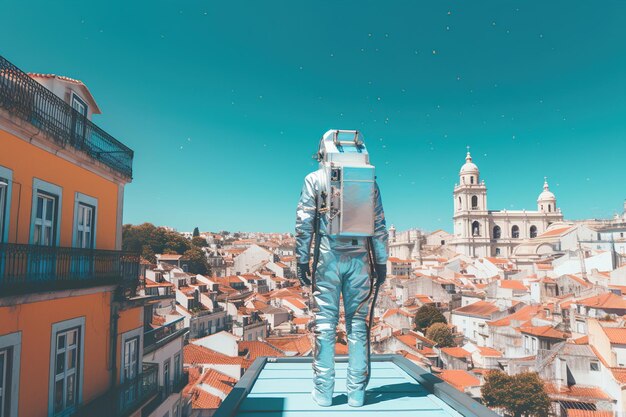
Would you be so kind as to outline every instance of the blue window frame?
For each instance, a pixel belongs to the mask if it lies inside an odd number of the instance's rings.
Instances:
[[[13,175],[11,170],[0,165],[0,242],[8,242],[9,234],[10,215]]]
[[[62,188],[58,186],[36,178],[33,178],[33,192],[31,216],[30,241],[31,244],[41,244],[49,246],[59,246],[60,240],[60,234],[62,202]]]

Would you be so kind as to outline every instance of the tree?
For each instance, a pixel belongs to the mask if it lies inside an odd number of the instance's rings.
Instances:
[[[181,260],[181,264],[187,264],[188,268],[188,272],[195,274],[210,275],[210,267],[208,263],[206,255],[202,249],[197,247],[192,247],[183,254],[183,258]]]
[[[200,236],[196,236],[192,238],[192,245],[196,247],[207,247],[208,245],[206,239]]]
[[[199,228],[197,227],[195,227],[193,231],[193,235],[191,236],[195,237],[198,237],[200,235]]]
[[[483,400],[487,406],[503,408],[506,412],[514,417],[549,417],[551,401],[545,390],[544,384],[537,373],[531,372],[526,372],[510,376],[498,370],[488,372],[485,378],[485,383],[481,389]]]
[[[171,253],[182,254],[191,248],[190,242],[179,234],[161,227],[157,227],[150,223],[146,223],[139,225],[134,225],[126,224],[123,228],[123,239],[122,246],[123,250],[129,251],[140,252],[142,256],[151,262],[156,262],[155,254],[164,253]]]
[[[422,331],[422,332],[433,324],[436,323],[447,323],[447,321],[441,312],[435,307],[431,305],[426,304],[421,307],[417,310],[414,320],[414,324],[416,329]]]
[[[429,339],[437,343],[438,347],[452,347],[456,346],[452,332],[449,328],[446,323],[434,323],[427,329],[426,336]]]

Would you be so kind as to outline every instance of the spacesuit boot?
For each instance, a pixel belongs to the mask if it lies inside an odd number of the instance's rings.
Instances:
[[[359,406],[363,404],[367,373],[367,333],[366,320],[368,303],[360,303],[368,297],[370,285],[368,256],[361,238],[355,246],[353,238],[344,242],[340,239],[323,239],[320,249],[320,257],[314,294],[318,311],[315,317],[316,349],[313,363],[314,375],[314,398],[320,405],[332,403],[335,378],[334,360],[336,337],[336,328],[339,317],[339,298],[343,295],[349,356],[346,385],[350,405]]]

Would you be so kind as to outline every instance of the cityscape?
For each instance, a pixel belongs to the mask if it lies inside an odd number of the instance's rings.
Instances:
[[[340,310],[334,345],[338,382],[331,408],[321,408],[311,400],[311,376],[317,345],[315,286],[302,282],[297,226],[286,229],[279,225],[296,223],[296,202],[301,183],[291,163],[279,164],[300,136],[271,133],[282,139],[268,145],[275,158],[234,140],[232,153],[217,152],[201,161],[158,149],[160,142],[125,142],[124,122],[113,120],[99,101],[116,108],[115,94],[101,87],[102,99],[91,94],[90,81],[52,72],[34,72],[0,52],[0,417],[275,417],[383,415],[443,417],[626,417],[626,193],[623,184],[623,139],[618,132],[614,143],[601,145],[606,161],[589,158],[600,170],[612,165],[616,182],[597,186],[592,169],[566,160],[569,151],[521,156],[494,148],[543,147],[535,137],[527,145],[509,144],[493,141],[493,153],[508,160],[494,164],[490,149],[465,145],[434,140],[418,151],[405,143],[396,169],[381,133],[367,137],[367,128],[394,122],[394,118],[375,114],[354,132],[355,147],[362,131],[376,167],[383,202],[391,201],[382,223],[388,236],[386,279],[369,299],[372,315],[368,325],[368,385],[364,409],[348,408],[346,372],[350,350],[351,316]],[[424,189],[406,178],[436,147],[445,147],[445,163],[425,168],[422,181],[433,188]],[[171,149],[191,149],[196,141],[183,132]],[[442,50],[430,47],[408,52],[414,55],[441,56]],[[456,9],[442,11],[443,18],[455,23]],[[431,108],[421,122],[428,125],[438,110]],[[489,30],[507,25],[487,18]],[[167,42],[170,32],[160,28],[159,41]],[[581,195],[593,188],[603,199]],[[183,77],[167,81],[174,91]],[[317,268],[316,255],[303,265]],[[378,275],[372,256],[369,275]],[[294,197],[285,209],[284,193]],[[236,231],[232,224],[254,225]],[[365,100],[382,101],[375,92]],[[589,187],[579,192],[575,181]],[[607,200],[620,202],[607,209]],[[308,69],[297,64],[294,73]],[[501,116],[513,125],[513,116]]]

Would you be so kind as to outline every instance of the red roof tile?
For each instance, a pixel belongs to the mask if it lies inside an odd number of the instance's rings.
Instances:
[[[491,317],[492,314],[499,311],[498,307],[497,307],[492,303],[484,301],[478,301],[476,302],[453,310],[453,313],[464,315],[470,315],[482,317]]]
[[[623,298],[611,292],[607,293],[577,301],[576,303],[587,307],[599,309],[626,309],[626,300]]]
[[[445,347],[440,349],[442,352],[450,356],[457,358],[467,358],[471,356],[471,353],[464,349],[460,347]]]
[[[604,327],[603,329],[612,344],[626,344],[626,328],[614,328]]]
[[[473,387],[480,386],[480,380],[476,377],[472,375],[468,372],[464,370],[445,370],[438,374],[437,376],[454,387],[460,391],[464,392],[468,388]]]

